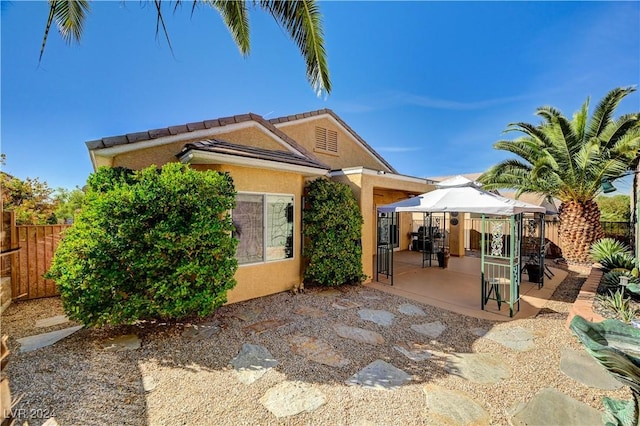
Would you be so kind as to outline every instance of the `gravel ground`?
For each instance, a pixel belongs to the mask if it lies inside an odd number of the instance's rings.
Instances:
[[[311,288],[301,295],[284,293],[223,307],[212,316],[192,323],[216,320],[221,323],[221,332],[207,340],[193,341],[181,336],[189,322],[143,324],[132,326],[82,330],[50,347],[23,354],[18,352],[17,338],[66,327],[74,323],[43,329],[35,329],[35,321],[62,313],[61,301],[55,298],[15,303],[2,314],[2,333],[10,336],[9,343],[12,353],[7,371],[13,396],[25,395],[17,407],[30,425],[40,425],[52,414],[60,425],[272,425],[363,425],[367,424],[404,425],[436,424],[427,418],[423,388],[427,383],[466,392],[491,415],[492,424],[508,425],[507,410],[518,403],[528,401],[541,389],[551,387],[602,411],[602,396],[630,399],[629,390],[605,391],[588,388],[564,375],[559,368],[561,351],[565,348],[581,349],[581,345],[564,326],[569,309],[586,277],[571,272],[536,318],[498,323],[463,316],[364,287],[346,287],[338,295],[326,296]],[[441,357],[415,363],[393,349],[394,344],[418,342],[435,351],[492,353],[501,356],[512,369],[512,377],[495,384],[476,384],[445,372]],[[326,395],[326,403],[314,411],[278,419],[259,403],[266,390],[285,380],[295,380],[310,384]],[[345,380],[376,359],[382,359],[412,375],[412,383],[394,391],[379,391],[344,385]],[[244,342],[266,346],[278,361],[277,366],[251,385],[240,384],[228,363],[239,351]],[[321,338],[352,362],[341,368],[318,364],[293,353],[288,338],[298,334]],[[477,326],[488,330],[521,327],[531,330],[535,336],[535,350],[518,352],[473,334],[471,330]],[[347,299],[365,308],[387,310],[397,315],[391,327],[384,327],[360,319],[356,309],[337,310],[331,304],[337,299]],[[333,327],[339,323],[376,331],[384,337],[386,343],[376,346],[356,343],[336,336]],[[110,337],[134,332],[141,338],[142,348],[133,351],[107,352],[102,349],[103,342]],[[411,330],[410,325],[438,320],[448,327],[438,339],[432,340]],[[271,319],[288,319],[290,324],[258,334],[244,328],[254,322]],[[427,317],[412,317],[400,314],[396,308],[406,302],[424,308]],[[302,305],[323,310],[328,316],[319,319],[294,313]],[[151,376],[157,386],[152,392],[144,392],[141,378]],[[238,317],[253,313],[255,319],[244,321]]]

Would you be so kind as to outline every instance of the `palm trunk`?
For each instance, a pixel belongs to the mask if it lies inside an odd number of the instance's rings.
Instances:
[[[598,240],[604,237],[604,233],[600,221],[600,210],[593,199],[583,203],[573,201],[563,202],[560,207],[559,212],[560,223],[559,230],[560,242],[563,254],[568,263],[586,264],[592,262],[589,253],[591,245]]]

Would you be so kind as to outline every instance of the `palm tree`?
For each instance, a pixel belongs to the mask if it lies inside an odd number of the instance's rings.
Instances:
[[[516,154],[521,159],[509,159],[493,166],[480,177],[486,189],[512,188],[517,190],[517,196],[528,191],[559,199],[560,239],[564,257],[569,263],[586,263],[590,261],[589,254],[590,245],[604,236],[600,221],[600,212],[594,198],[601,193],[601,183],[603,179],[615,180],[625,173],[637,161],[640,144],[640,113],[626,114],[614,120],[613,115],[620,101],[626,96],[635,91],[634,87],[612,89],[600,102],[589,119],[589,98],[570,121],[559,111],[550,106],[539,107],[535,113],[543,119],[542,124],[510,123],[505,132],[518,131],[525,135],[513,140],[501,140],[494,144],[494,148]]]
[[[251,2],[244,0],[192,0],[192,12],[200,4],[215,8],[220,14],[242,55],[248,55],[250,50],[250,29],[248,17],[248,4],[256,5],[271,14],[278,24],[285,29],[296,44],[305,60],[307,78],[318,96],[323,93],[330,94],[331,86],[324,44],[321,16],[315,0],[284,1],[280,0],[255,0]],[[45,48],[50,28],[54,22],[64,40],[68,43],[80,40],[86,16],[90,9],[89,0],[49,0],[50,9],[40,53],[41,60]],[[153,0],[157,16],[156,34],[161,27],[171,47],[163,16],[162,0]],[[169,1],[164,2],[174,3],[174,10],[181,5],[182,0]]]

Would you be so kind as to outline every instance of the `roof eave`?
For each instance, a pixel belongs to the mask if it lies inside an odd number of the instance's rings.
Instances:
[[[177,157],[182,163],[197,164],[211,164],[230,165],[295,173],[300,174],[306,177],[326,176],[329,170],[324,168],[294,164],[262,159],[244,157],[235,155],[210,152],[192,149],[188,149],[180,153]]]

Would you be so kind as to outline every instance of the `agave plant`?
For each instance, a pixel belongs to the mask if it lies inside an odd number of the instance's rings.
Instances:
[[[600,364],[616,379],[631,388],[633,400],[627,401],[604,398],[603,402],[607,411],[607,418],[606,425],[638,426],[640,419],[640,330],[616,320],[606,320],[600,323],[592,323],[579,316],[575,316],[570,324],[570,328],[583,344],[590,355]]]
[[[636,262],[630,248],[624,244],[612,238],[603,238],[594,243],[591,247],[590,254],[594,261],[598,262],[607,270],[612,270],[619,269],[631,271],[636,267]]]

